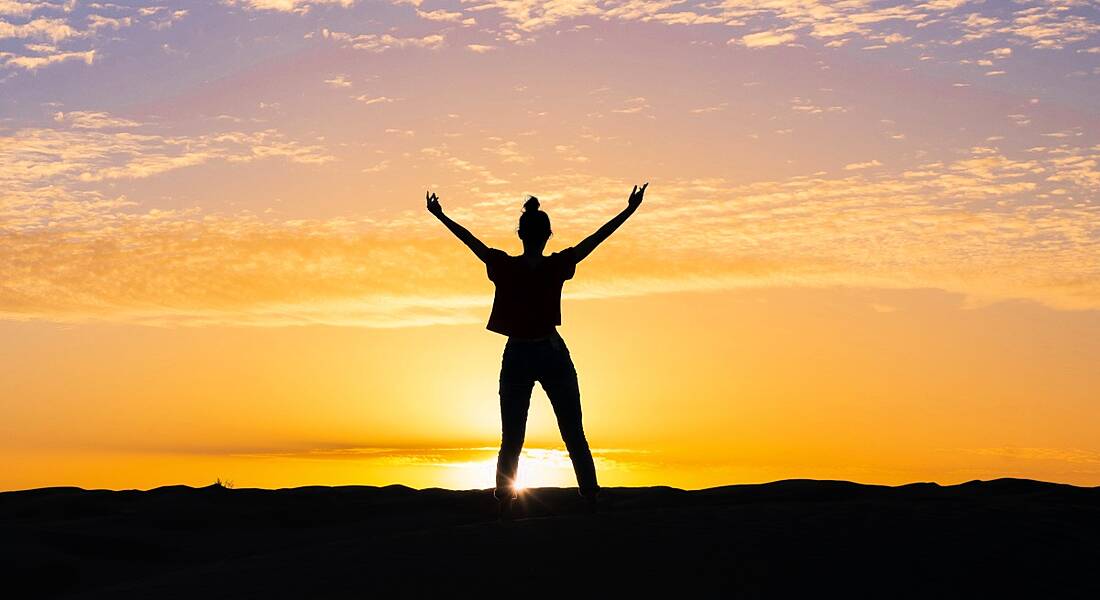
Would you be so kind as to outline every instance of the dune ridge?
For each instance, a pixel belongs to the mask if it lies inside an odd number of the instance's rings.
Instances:
[[[500,588],[540,595],[552,593],[699,593],[762,597],[829,593],[902,597],[1006,594],[1094,598],[1100,587],[1092,572],[1100,557],[1100,489],[1019,479],[999,479],[950,485],[915,483],[893,487],[821,480],[789,480],[687,491],[669,487],[608,488],[601,513],[587,514],[574,488],[527,489],[512,522],[498,522],[488,490],[413,489],[403,486],[313,486],[273,490],[178,486],[118,491],[57,487],[0,493],[0,573],[10,589],[26,591],[34,597],[340,597],[372,594],[405,595],[487,593]]]

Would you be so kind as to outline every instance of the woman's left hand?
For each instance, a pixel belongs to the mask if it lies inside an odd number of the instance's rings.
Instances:
[[[443,213],[441,205],[440,205],[438,196],[434,193],[426,192],[426,198],[427,210],[432,214],[438,217]]]

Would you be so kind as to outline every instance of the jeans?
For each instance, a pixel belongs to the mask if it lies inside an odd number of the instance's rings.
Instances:
[[[499,384],[502,430],[501,447],[498,456],[496,479],[496,495],[511,494],[525,435],[526,424],[531,395],[535,381],[540,382],[553,407],[559,428],[575,472],[581,494],[592,499],[599,490],[592,455],[583,431],[579,389],[577,375],[567,347],[556,331],[552,336],[536,340],[509,339],[504,349]]]

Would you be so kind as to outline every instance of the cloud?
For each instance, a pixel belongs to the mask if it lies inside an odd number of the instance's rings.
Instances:
[[[0,52],[0,66],[13,70],[32,71],[67,62],[81,62],[91,66],[102,53],[101,46],[123,39],[121,32],[140,22],[145,22],[155,29],[158,25],[167,26],[187,14],[186,9],[167,13],[166,20],[156,15],[165,9],[152,10],[148,7],[136,8],[120,5],[95,3],[84,5],[73,3],[62,5],[50,3],[25,3],[0,0],[0,16],[12,16],[12,21],[0,17],[0,40],[8,39],[25,40],[21,47],[9,46],[9,50]],[[40,11],[52,13],[44,16],[34,16]],[[104,11],[115,14],[99,14]]]
[[[524,31],[535,31],[552,26],[562,21],[587,16],[597,16],[603,11],[594,0],[564,0],[553,2],[543,2],[535,0],[487,0],[483,2],[479,1],[468,9],[473,12],[494,11],[498,12],[508,21],[512,22],[517,29]]]
[[[936,0],[917,3],[881,3],[865,0],[838,2],[808,2],[760,0],[724,0],[717,2],[670,0],[569,0],[545,3],[534,0],[463,0],[462,12],[466,15],[487,13],[499,17],[500,23],[482,18],[482,25],[494,29],[498,38],[520,44],[532,43],[532,34],[573,21],[588,19],[653,22],[676,26],[724,26],[737,32],[727,43],[753,48],[766,48],[791,43],[802,37],[816,38],[829,47],[841,47],[857,37],[871,43],[866,49],[882,49],[894,45],[910,45],[925,51],[938,45],[964,46],[983,40],[991,39],[1049,50],[1096,39],[1100,32],[1100,22],[1090,4],[1074,1],[1068,4],[1022,1],[1011,4],[962,0]],[[999,46],[994,56],[1008,59],[1007,46]],[[924,32],[935,32],[931,44]]]
[[[69,25],[64,19],[52,18],[38,18],[19,25],[0,20],[0,39],[7,38],[28,39],[42,39],[57,42],[74,37],[81,37],[83,33]]]
[[[95,49],[86,51],[60,52],[35,56],[17,56],[7,53],[0,53],[0,60],[5,67],[12,67],[32,71],[60,63],[73,61],[82,62],[87,65],[93,64],[96,53]]]
[[[798,38],[795,34],[770,31],[762,31],[743,36],[739,39],[735,38],[730,40],[730,44],[740,44],[750,48],[761,48],[782,45],[793,41]]]
[[[417,9],[416,13],[420,18],[432,21],[448,22],[455,23],[460,23],[466,26],[471,26],[476,24],[476,20],[465,16],[462,12],[455,11],[455,12],[443,10],[425,11]]]
[[[383,104],[392,103],[396,101],[396,99],[384,96],[371,97],[367,94],[363,94],[355,97],[356,100],[366,105]],[[391,130],[387,130],[387,134],[391,132]]]
[[[709,106],[696,108],[689,111],[693,114],[704,114],[724,111],[728,105],[728,103],[724,102],[716,105]]]
[[[610,112],[621,114],[635,114],[647,111],[651,108],[646,98],[644,97],[635,97],[626,100],[620,108],[614,109]]]
[[[246,162],[272,157],[280,157],[299,163],[322,164],[333,159],[319,147],[288,140],[275,130],[218,132],[195,136],[168,136],[133,130],[141,123],[100,112],[71,111],[54,115],[54,121],[64,128],[24,128],[6,136],[0,148],[0,187],[29,193],[39,188],[109,180],[146,178],[183,167],[201,164],[214,160]]]
[[[149,27],[154,30],[161,31],[171,28],[174,24],[190,14],[189,10],[185,9],[181,9],[168,12],[164,7],[151,7],[140,9],[142,16],[157,15],[162,11],[167,13],[164,18],[157,18],[149,21]],[[150,8],[155,9],[149,12]]]
[[[491,186],[497,186],[508,184],[508,181],[496,176],[485,166],[454,155],[445,145],[422,148],[420,152],[423,156],[428,157],[433,161],[440,163],[450,168],[454,171],[470,177],[462,183],[474,185],[481,184]]]
[[[362,172],[369,173],[375,173],[383,171],[389,168],[390,164],[391,164],[389,160],[383,160],[375,164],[364,168],[363,167]]]
[[[1013,13],[1011,21],[1007,24],[996,29],[997,33],[1019,38],[1030,43],[1032,48],[1041,49],[1061,49],[1067,44],[1084,41],[1100,33],[1100,22],[1083,15],[1073,13],[1065,10],[1056,3],[1050,3],[1023,7]]]
[[[1073,52],[1089,52],[1100,35],[1100,23],[1090,5],[1074,2],[1068,5],[1023,1],[1009,5],[987,2],[941,1],[884,4],[867,0],[840,2],[798,2],[763,0],[721,0],[715,3],[692,0],[566,0],[550,2],[531,0],[467,0],[442,8],[425,9],[420,1],[390,0],[417,20],[468,27],[479,24],[479,31],[488,34],[495,43],[473,41],[463,45],[472,51],[506,43],[521,45],[535,43],[540,33],[569,24],[569,28],[554,31],[578,31],[592,27],[591,21],[659,23],[670,27],[698,27],[705,32],[721,28],[730,32],[728,43],[755,49],[794,43],[808,44],[816,40],[828,47],[839,47],[861,38],[865,49],[907,45],[920,50],[922,60],[932,60],[937,47],[973,45],[972,56],[1008,60],[1016,58],[1009,52],[1022,46],[1049,51],[1091,43]],[[188,14],[188,10],[169,11],[165,6],[128,7],[110,4],[87,5],[95,14],[45,4],[0,0],[0,13],[22,22],[0,19],[0,37],[45,41],[84,40],[83,47],[65,48],[65,52],[99,51],[119,29],[142,23],[159,32]],[[244,10],[275,13],[282,18],[299,18],[306,15],[341,16],[341,11],[363,5],[355,0],[222,0],[221,5]],[[402,37],[391,27],[383,33],[345,34],[322,30],[324,37],[335,37],[358,49],[376,52],[402,48],[440,49],[445,43],[442,33]],[[13,64],[41,66],[65,61],[26,58]],[[975,42],[997,40],[994,50]],[[18,51],[12,55],[31,56]]]
[[[481,116],[457,104],[463,139],[444,139],[432,120],[402,113],[400,120],[364,126],[375,138],[298,141],[248,120],[223,126],[243,130],[183,134],[67,101],[53,124],[1,132],[0,211],[5,225],[19,231],[5,250],[1,309],[12,318],[131,319],[145,322],[252,322],[259,325],[327,321],[378,326],[480,320],[486,299],[476,272],[465,283],[451,285],[427,273],[413,275],[420,292],[387,287],[385,278],[414,266],[406,255],[422,252],[449,270],[470,269],[443,234],[421,226],[417,214],[371,211],[343,219],[292,220],[228,212],[149,211],[149,201],[119,184],[192,166],[266,160],[322,165],[347,141],[348,154],[362,141],[366,159],[347,168],[387,186],[410,175],[408,169],[442,174],[467,184],[484,202],[514,202],[519,183],[561,195],[552,212],[561,240],[590,230],[613,211],[619,183],[585,171],[631,141],[609,121],[638,122],[653,103],[691,127],[722,126],[726,120],[698,116],[723,109],[722,99],[749,96],[723,88],[673,102],[661,91],[657,96],[628,98],[638,91],[600,97],[605,112],[641,116],[607,119],[607,128],[588,132],[603,144],[549,124],[533,138],[487,130]],[[934,286],[981,298],[1026,298],[1069,309],[1097,307],[1095,138],[1053,104],[1026,106],[1026,97],[968,130],[991,146],[1003,132],[1007,151],[992,147],[944,148],[926,143],[935,132],[900,123],[917,145],[898,144],[887,165],[838,151],[831,172],[787,178],[747,173],[741,179],[666,178],[653,186],[653,202],[587,267],[592,277],[579,278],[566,289],[578,297],[758,285]],[[411,27],[391,28],[390,23],[363,23],[373,34],[328,32],[329,43],[369,52],[392,52],[385,60],[400,59],[399,49],[443,48],[443,33],[428,34],[441,26],[459,54],[493,45],[498,53],[508,52],[502,31],[571,35],[578,23],[600,37],[611,28],[605,21],[646,21],[684,28],[707,22],[698,32],[719,40],[760,34],[791,38],[811,48],[805,54],[830,52],[819,45],[841,40],[922,44],[920,50],[955,69],[960,55],[994,66],[973,70],[974,82],[984,71],[1006,69],[1013,78],[1029,71],[1013,63],[1057,51],[1028,41],[1048,39],[1016,17],[1058,29],[1050,11],[1022,14],[1025,4],[992,6],[994,3],[572,2],[572,7],[527,2],[529,21],[509,21],[502,4],[474,2],[447,5],[448,19],[478,15],[478,30],[418,21],[411,3],[403,9]],[[895,130],[875,125],[874,104],[841,90],[782,92],[762,87],[753,108],[737,113],[760,121],[749,129],[821,136],[823,122],[847,120],[860,110],[877,145]],[[123,35],[109,22],[64,15],[63,23],[75,33],[53,42],[48,33],[10,39],[0,60],[19,84],[37,78],[19,71],[69,61],[97,65],[112,54],[100,54],[88,45]],[[501,237],[514,231],[514,205],[504,218],[486,216],[469,205],[463,222]],[[142,14],[103,11],[120,27],[131,17],[131,30],[123,33],[153,36],[146,26],[168,9]],[[302,32],[323,26],[295,14],[238,15],[256,22],[298,23]],[[394,97],[357,94],[364,85],[327,99],[345,102],[394,103]],[[383,127],[407,154],[370,154]],[[524,164],[560,166],[563,173],[529,181]],[[376,259],[396,270],[356,275],[358,261]],[[150,257],[129,264],[126,252],[108,251],[116,245],[148,251]],[[408,99],[393,107],[363,108],[360,113],[415,111]],[[643,243],[642,232],[661,242],[668,255],[657,255]],[[315,281],[290,272],[279,261],[320,275]],[[409,248],[402,250],[387,237],[410,232]],[[349,240],[378,250],[367,256],[344,245]],[[1074,52],[1097,45],[1093,41],[1062,42]],[[264,286],[264,273],[271,273],[289,289]],[[99,284],[82,280],[79,268],[104,276]],[[23,13],[23,24],[62,12]],[[532,80],[525,99],[538,102],[540,84]],[[350,87],[343,74],[323,81],[332,87]],[[453,146],[417,153],[416,146],[451,142]],[[712,130],[742,141],[748,130]],[[1051,137],[1029,142],[1014,137],[1051,132]],[[212,256],[234,255],[223,272]],[[951,97],[980,91],[978,82],[970,90],[952,90]],[[988,35],[982,42],[949,34]],[[505,136],[486,143],[477,137],[498,133]],[[225,299],[204,286],[224,286]],[[1036,37],[996,30],[1010,26]],[[1074,54],[1073,61],[1089,61],[1094,54]],[[267,95],[295,111],[295,102]],[[773,172],[791,173],[806,161]],[[157,290],[140,281],[165,281]],[[904,60],[904,50],[882,60]]]
[[[974,448],[962,449],[966,452],[982,456],[987,456],[1026,461],[1052,461],[1083,465],[1100,465],[1100,453],[1088,450],[1073,448],[1026,447],[992,447],[988,448]]]
[[[481,54],[490,52],[496,49],[496,46],[489,45],[475,44],[469,44],[465,47],[470,51]]]
[[[54,114],[54,122],[63,123],[77,129],[105,129],[132,128],[142,125],[135,121],[110,115],[104,112],[80,111],[70,111],[69,113],[59,112]]]
[[[303,14],[308,13],[314,6],[334,6],[346,8],[355,5],[358,0],[223,0],[227,5],[238,6],[250,10],[285,12]]]
[[[103,28],[117,30],[130,26],[133,22],[132,18],[128,17],[120,17],[116,18],[93,14],[87,16],[87,21],[91,30],[97,30]]]
[[[331,87],[338,88],[346,88],[352,86],[351,82],[347,79],[345,75],[339,74],[332,78],[324,80],[325,84]]]
[[[840,113],[847,112],[847,108],[838,105],[828,106],[817,106],[809,99],[797,97],[791,99],[791,110],[804,114],[817,115],[827,113]]]
[[[480,481],[492,475],[499,447],[487,445],[491,440],[482,440],[465,446],[417,446],[410,444],[372,444],[342,445],[327,443],[309,445],[297,444],[271,447],[225,444],[156,444],[126,445],[119,450],[158,453],[233,457],[265,461],[331,461],[354,462],[357,468],[368,466],[399,466],[408,469],[436,469],[436,477],[460,476],[459,485],[469,485],[471,481]],[[558,486],[573,477],[573,468],[566,449],[529,445],[523,449],[521,460],[526,467],[519,472],[519,483],[528,486]],[[654,458],[652,451],[621,448],[594,448],[590,449],[600,473],[620,471],[635,472],[668,463],[669,457]]]
[[[143,209],[140,199],[84,189],[83,183],[122,178],[145,178],[203,162],[283,159],[306,163],[326,161],[324,150],[294,142],[273,131],[209,133],[184,139],[130,129],[79,129],[64,122],[65,129],[21,130],[4,145],[0,161],[0,227],[0,315],[7,319],[106,320],[169,325],[238,324],[268,326],[319,323],[379,327],[481,322],[492,294],[475,259],[420,210],[383,210],[335,218],[290,219],[244,213]],[[989,147],[970,148],[955,160],[921,164],[908,169],[852,169],[837,177],[815,175],[749,182],[705,178],[655,180],[644,207],[613,241],[580,268],[585,272],[565,288],[570,299],[781,285],[945,289],[984,302],[1019,297],[1066,309],[1100,309],[1100,208],[1075,200],[1100,194],[1100,148],[1062,145],[1011,156]],[[404,161],[452,170],[456,188],[477,190],[477,202],[447,202],[448,213],[494,246],[513,241],[518,190],[482,163],[440,144],[422,149]],[[532,177],[524,187],[541,190],[562,244],[588,234],[619,209],[628,183],[577,171]],[[502,139],[487,154],[504,166],[519,150]],[[575,148],[559,143],[552,150],[563,157],[575,156]],[[389,166],[383,161],[365,169],[373,173]]]
[[[18,17],[28,16],[43,6],[40,2],[24,2],[16,0],[0,0],[0,16],[20,16]]]
[[[518,163],[523,164],[532,162],[532,157],[524,155],[518,151],[518,144],[514,141],[505,141],[497,139],[498,145],[491,147],[485,147],[483,150],[494,155],[503,163]]]
[[[418,48],[434,50],[442,47],[445,40],[444,36],[440,34],[433,34],[421,37],[398,37],[388,34],[364,34],[356,35],[323,29],[322,36],[327,39],[331,39],[341,42],[354,49],[378,53],[393,49]]]
[[[556,145],[554,148],[555,153],[561,157],[564,160],[571,162],[584,163],[589,161],[589,158],[580,153],[578,149],[570,145]]]

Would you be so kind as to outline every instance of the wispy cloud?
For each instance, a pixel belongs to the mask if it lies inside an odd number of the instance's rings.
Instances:
[[[64,19],[56,18],[36,18],[24,23],[9,23],[5,21],[0,21],[0,38],[35,39],[47,40],[56,42],[75,37],[81,37],[87,34],[71,26]]]
[[[273,159],[320,165],[331,159],[321,147],[295,142],[273,130],[216,132],[185,137],[159,135],[108,113],[64,113],[54,128],[22,129],[7,139],[0,152],[1,222],[7,233],[0,242],[0,311],[6,318],[64,320],[103,319],[165,324],[233,323],[263,325],[322,323],[384,327],[482,321],[489,302],[482,275],[466,251],[419,211],[382,211],[340,218],[290,220],[253,214],[141,208],[140,200],[82,188],[85,183],[145,178],[211,161],[241,162]],[[994,148],[974,147],[956,159],[891,170],[875,159],[848,164],[841,177],[818,175],[744,183],[719,178],[655,180],[644,210],[566,287],[569,297],[599,297],[771,285],[845,285],[893,288],[936,287],[984,301],[1021,297],[1064,308],[1100,308],[1100,208],[1079,200],[1100,193],[1100,148],[1060,145],[1009,156]],[[482,148],[489,164],[438,144],[409,158],[452,170],[463,187],[481,190],[479,204],[449,204],[448,212],[492,243],[502,242],[514,229],[516,193],[488,165],[522,164],[527,158],[511,140]],[[625,182],[583,173],[537,176],[525,184],[543,191],[559,237],[585,236],[619,208]],[[554,153],[566,158],[580,156],[571,145],[557,144]],[[390,165],[384,161],[366,169],[375,173]]]
[[[346,8],[355,5],[358,0],[222,0],[227,4],[253,10],[283,12],[303,14],[309,12],[311,8],[323,6],[337,6]]]
[[[60,112],[54,113],[54,121],[66,124],[73,128],[80,129],[108,129],[133,128],[142,125],[137,121],[110,115],[104,112],[80,111],[71,111],[67,113]]]
[[[969,448],[962,451],[981,456],[1001,458],[1020,461],[1053,461],[1095,467],[1100,467],[1100,453],[1094,451],[1075,448],[1026,447],[1001,446],[1003,447]]]
[[[751,48],[762,48],[783,45],[794,41],[798,37],[793,33],[787,32],[761,31],[742,36],[738,38],[733,38],[728,42],[731,44],[739,44]]]
[[[19,56],[9,53],[0,53],[0,64],[7,67],[12,67],[32,71],[63,62],[81,62],[90,66],[95,60],[95,50],[80,51],[47,53],[38,55],[27,55]]]
[[[22,17],[31,15],[37,9],[42,8],[42,3],[38,2],[32,2],[16,0],[0,0],[0,16],[9,16]]]
[[[356,100],[366,105],[387,104],[395,102],[395,98],[384,96],[372,96],[368,94],[363,94],[355,97]]]
[[[280,157],[297,162],[319,164],[332,160],[320,147],[291,141],[273,129],[249,132],[229,131],[193,136],[168,136],[150,133],[107,131],[119,128],[128,129],[134,127],[134,122],[109,116],[103,113],[68,113],[72,118],[62,114],[61,122],[71,128],[61,129],[28,128],[15,131],[0,148],[0,181],[10,190],[30,190],[37,186],[70,182],[93,182],[117,179],[137,179],[149,177],[172,170],[216,160],[247,162],[270,157]]]
[[[651,108],[648,100],[644,97],[636,97],[625,100],[619,108],[614,109],[610,112],[621,114],[635,114],[647,111]]]
[[[874,167],[883,166],[878,160],[872,160],[870,161],[845,164],[844,170],[857,170],[870,168]]]
[[[695,108],[690,111],[693,114],[704,114],[724,111],[729,104],[724,102],[716,105]]]
[[[338,74],[329,79],[325,79],[324,82],[328,86],[336,88],[344,88],[351,87],[352,83],[344,74]]]
[[[389,34],[351,34],[323,29],[322,34],[323,38],[337,41],[357,50],[379,53],[394,49],[414,48],[427,49],[437,49],[443,46],[445,39],[442,34],[432,34],[420,37],[400,37]]]
[[[459,23],[466,26],[476,25],[476,19],[466,16],[460,11],[449,11],[441,9],[429,11],[425,11],[418,8],[415,13],[421,18],[432,21],[437,21],[453,23]]]

